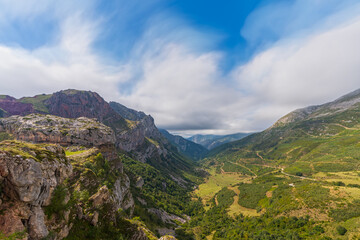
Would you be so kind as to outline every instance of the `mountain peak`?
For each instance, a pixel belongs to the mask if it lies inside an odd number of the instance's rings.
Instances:
[[[61,93],[68,95],[72,95],[80,93],[95,93],[93,92],[84,90],[70,89],[65,89],[67,90],[62,90],[58,92]]]

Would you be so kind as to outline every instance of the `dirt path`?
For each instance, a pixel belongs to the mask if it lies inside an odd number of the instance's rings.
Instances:
[[[257,177],[257,174],[255,173],[249,168],[244,165],[240,164],[241,163],[229,162],[234,164],[240,166],[246,169],[253,174],[254,174],[255,177]]]
[[[334,125],[342,127],[345,129],[350,130],[359,130],[356,128],[350,128],[345,126],[338,123],[334,123],[329,125]]]
[[[307,177],[301,176],[292,175],[284,172],[284,168],[281,168],[281,173],[287,176],[292,177],[303,179],[314,181],[319,181],[319,180]]]
[[[257,152],[256,151],[256,155],[261,159],[264,160],[262,156]]]

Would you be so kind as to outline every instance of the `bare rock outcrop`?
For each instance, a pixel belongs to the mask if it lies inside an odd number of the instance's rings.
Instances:
[[[186,220],[182,218],[172,214],[170,214],[165,211],[161,209],[149,208],[148,211],[149,212],[154,214],[158,216],[162,221],[163,222],[169,224],[174,224],[174,221],[177,221],[181,223],[185,223],[186,221]]]
[[[75,119],[71,119],[63,118],[51,115],[30,114],[26,116],[12,116],[8,118],[0,119],[0,131],[5,131],[13,135],[18,140],[26,141],[36,143],[57,143],[64,146],[73,145],[90,146],[88,147],[115,144],[115,136],[113,131],[108,127],[94,119],[82,117]]]
[[[165,235],[167,236],[162,236],[162,237],[158,239],[160,240],[176,240],[176,238],[175,237],[170,235]]]

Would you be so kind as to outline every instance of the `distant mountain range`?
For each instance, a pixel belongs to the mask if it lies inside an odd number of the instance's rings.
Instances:
[[[187,139],[189,140],[196,143],[201,145],[210,150],[219,146],[226,143],[234,141],[239,140],[251,134],[252,133],[234,133],[236,134],[224,135],[204,135],[198,134],[193,136]]]

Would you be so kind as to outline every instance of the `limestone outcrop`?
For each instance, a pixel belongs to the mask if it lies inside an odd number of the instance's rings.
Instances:
[[[64,146],[75,145],[86,146],[88,147],[106,145],[110,145],[115,143],[115,136],[113,131],[108,127],[94,119],[82,117],[74,119],[63,118],[51,115],[30,114],[26,116],[13,116],[6,118],[0,119],[0,131],[5,131],[13,135],[18,140],[26,141],[36,143],[57,143]]]

